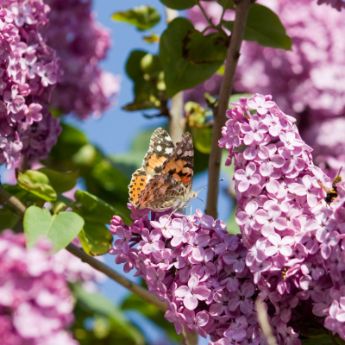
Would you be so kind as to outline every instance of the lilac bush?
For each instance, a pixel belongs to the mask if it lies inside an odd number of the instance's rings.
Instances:
[[[110,36],[107,30],[96,21],[93,13],[91,0],[46,0],[51,9],[48,16],[49,22],[44,31],[48,44],[55,49],[60,60],[62,70],[62,74],[52,95],[51,105],[65,114],[72,113],[83,119],[93,114],[99,115],[109,107],[112,98],[118,91],[119,79],[108,72],[103,71],[99,65],[100,61],[104,59],[110,46]]]
[[[56,269],[56,263],[50,253],[50,246],[42,242],[30,251],[26,249],[23,235],[5,231],[0,237],[0,266],[1,270],[0,285],[0,343],[8,345],[58,345],[62,344],[71,345],[76,345],[77,343],[66,329],[70,326],[73,320],[73,312],[74,301],[69,289],[63,272]]]
[[[323,317],[325,327],[344,338],[345,324],[343,317],[345,273],[344,251],[345,247],[344,206],[344,185],[337,185],[338,198],[327,201],[326,189],[331,187],[331,181],[320,169],[313,164],[310,147],[304,143],[299,134],[293,117],[284,114],[270,97],[257,94],[250,98],[241,100],[232,106],[227,115],[229,119],[223,129],[220,145],[229,151],[228,165],[233,160],[234,168],[234,180],[238,204],[236,218],[241,230],[243,243],[248,250],[246,264],[254,277],[254,282],[265,295],[274,303],[285,301],[286,296],[292,296],[300,301],[307,301],[313,305],[313,312],[316,316]]]
[[[4,163],[10,168],[27,166],[36,161],[45,158],[55,143],[60,132],[59,121],[50,114],[52,109],[63,114],[74,113],[83,119],[93,113],[98,115],[110,105],[111,99],[118,90],[118,79],[100,68],[99,63],[105,56],[110,44],[109,33],[97,23],[91,10],[91,1],[23,0],[18,1],[4,0],[0,6],[0,80],[0,164]]]
[[[0,6],[0,48],[1,52],[0,59],[1,63],[0,76],[0,164],[5,163],[10,167],[18,166],[24,157],[26,161],[43,158],[55,142],[60,130],[57,120],[53,119],[48,112],[47,103],[53,87],[56,83],[59,73],[58,61],[54,50],[47,46],[40,32],[47,23],[49,7],[40,0],[26,0],[16,1],[4,0]]]

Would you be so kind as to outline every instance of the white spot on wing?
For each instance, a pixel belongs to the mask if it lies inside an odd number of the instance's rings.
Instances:
[[[165,151],[167,154],[171,154],[173,152],[173,148],[169,147],[170,148],[166,148]]]

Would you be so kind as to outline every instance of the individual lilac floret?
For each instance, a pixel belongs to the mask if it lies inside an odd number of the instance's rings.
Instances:
[[[70,326],[73,320],[73,308],[74,302],[63,272],[56,270],[56,264],[47,244],[41,243],[30,250],[26,249],[23,235],[13,233],[5,230],[0,237],[0,343],[8,345],[44,345],[55,344],[78,345],[66,329]]]
[[[114,245],[111,253],[116,256],[116,262],[124,264],[125,271],[135,269],[136,274],[144,278],[149,290],[167,303],[166,318],[173,323],[179,333],[186,327],[202,336],[208,336],[217,344],[262,344],[254,310],[254,303],[257,292],[244,260],[246,251],[242,245],[238,236],[228,234],[223,223],[205,215],[198,211],[192,216],[150,214],[146,211],[140,213],[136,212],[132,213],[133,222],[131,226],[125,225],[119,217],[114,216],[111,223],[110,229],[114,235]]]
[[[245,262],[254,276],[254,281],[274,305],[286,309],[285,324],[291,317],[291,308],[295,308],[296,304],[287,309],[285,299],[293,297],[313,305],[313,313],[317,316],[324,317],[324,325],[343,338],[345,323],[338,325],[342,318],[343,294],[334,295],[334,291],[345,285],[344,241],[345,235],[345,214],[342,199],[344,195],[344,187],[340,184],[337,189],[339,195],[337,199],[326,202],[326,189],[331,187],[331,181],[322,171],[313,164],[310,147],[303,142],[298,133],[294,118],[286,115],[272,102],[271,97],[257,94],[248,99],[242,99],[237,103],[233,104],[227,115],[229,119],[223,129],[220,145],[229,151],[228,163],[234,162],[234,179],[238,205],[236,219],[241,231],[243,243],[249,249]]]
[[[92,0],[47,0],[46,3],[50,6],[49,23],[44,31],[48,44],[55,49],[61,62],[62,73],[52,97],[51,104],[64,114],[73,113],[82,119],[94,114],[99,115],[109,107],[112,99],[119,89],[119,79],[111,74],[102,70],[99,64],[105,57],[110,47],[110,34],[95,19],[92,9]]]
[[[59,75],[59,67],[55,52],[45,42],[40,32],[47,23],[47,15],[50,8],[41,0],[22,0],[18,1],[2,0],[0,6],[0,149],[0,164],[6,163],[8,167],[17,167],[25,157],[25,163],[44,158],[56,140],[59,130],[58,122],[48,113],[47,102]]]

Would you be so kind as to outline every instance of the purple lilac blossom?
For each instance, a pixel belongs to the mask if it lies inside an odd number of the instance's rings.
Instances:
[[[103,71],[99,65],[100,61],[104,59],[110,47],[110,36],[107,30],[96,21],[93,13],[91,0],[47,0],[46,3],[50,6],[49,23],[45,29],[45,34],[48,44],[55,49],[61,62],[62,74],[52,96],[52,105],[64,114],[73,113],[83,119],[93,114],[99,115],[109,107],[112,98],[117,92],[119,88],[119,79],[110,73]]]
[[[246,252],[238,236],[228,234],[223,223],[205,215],[198,211],[192,216],[151,214],[151,222],[148,216],[148,211],[140,211],[132,210],[133,225],[127,227],[118,215],[113,217],[110,228],[115,240],[111,253],[116,256],[116,262],[124,264],[124,271],[129,271],[135,268],[136,274],[144,278],[150,291],[167,303],[168,307],[165,317],[174,324],[176,329],[179,333],[186,328],[197,333],[202,336],[209,336],[213,345],[241,343],[242,344],[262,344],[254,308],[254,301],[257,294],[255,287],[244,260]]]
[[[327,6],[319,6],[315,3],[306,0],[286,1],[267,0],[264,3],[273,9],[279,16],[293,42],[292,50],[288,51],[260,46],[254,42],[247,42],[243,46],[241,57],[239,61],[236,86],[238,90],[249,92],[270,93],[275,99],[278,105],[286,112],[292,114],[299,114],[303,117],[307,116],[310,122],[320,118],[328,118],[334,116],[343,116],[345,109],[345,82],[344,61],[342,57],[345,53],[345,40],[342,39],[345,26],[342,14]]]
[[[73,310],[74,302],[63,272],[56,269],[55,257],[50,255],[50,246],[42,242],[30,250],[26,249],[23,234],[15,234],[10,231],[4,231],[0,237],[0,269],[1,273],[0,282],[0,343],[8,345],[74,345],[78,344],[66,329],[70,326],[73,320]]]
[[[55,142],[60,130],[57,120],[53,119],[48,112],[47,103],[53,87],[57,80],[59,73],[59,67],[55,52],[45,42],[39,31],[47,24],[47,14],[50,8],[41,0],[22,0],[18,1],[6,0],[1,2],[0,9],[0,136],[0,164],[5,162],[8,167],[15,167],[20,165],[25,156],[26,163],[45,157],[47,153]]]
[[[345,8],[345,1],[343,0],[318,0],[318,4],[327,4],[333,6],[335,8],[339,11],[340,11]]]
[[[241,100],[233,105],[227,114],[229,119],[223,129],[220,145],[229,151],[228,165],[232,160],[234,164],[234,179],[238,205],[236,219],[240,227],[243,242],[248,250],[246,264],[254,276],[254,281],[262,292],[274,305],[284,309],[285,325],[291,318],[293,309],[302,301],[312,302],[314,315],[323,318],[324,326],[344,339],[345,333],[344,307],[345,289],[345,230],[344,183],[337,187],[339,197],[328,204],[325,199],[326,193],[325,189],[331,187],[331,181],[320,169],[313,164],[310,147],[304,143],[299,134],[293,117],[284,114],[270,97],[257,94],[250,98]],[[297,300],[289,307],[285,301],[293,296]]]

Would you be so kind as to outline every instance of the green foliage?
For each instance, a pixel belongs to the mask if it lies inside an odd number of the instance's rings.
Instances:
[[[192,7],[198,3],[198,0],[160,0],[162,4],[163,4],[168,7],[173,9],[182,10],[187,9]]]
[[[89,255],[101,255],[107,253],[111,247],[112,241],[112,236],[105,224],[109,224],[113,215],[120,215],[127,221],[127,214],[123,213],[97,197],[86,191],[78,190],[75,194],[76,204],[75,202],[76,211],[84,218],[85,222],[84,229],[80,232],[79,237],[83,248]]]
[[[263,46],[285,49],[286,50],[290,50],[292,45],[292,40],[287,34],[285,29],[279,17],[271,10],[263,5],[253,4],[250,9],[248,16],[247,23],[244,35],[244,39],[250,41],[254,41]],[[224,21],[223,25],[232,31],[233,26],[233,21]]]
[[[153,7],[149,6],[140,6],[133,8],[126,11],[119,11],[112,14],[112,19],[116,21],[123,22],[130,24],[134,26],[141,31],[150,29],[160,22],[160,15],[157,10]]]
[[[177,335],[174,326],[164,318],[164,313],[155,306],[146,302],[138,296],[131,293],[123,302],[121,306],[123,310],[128,310],[135,311],[146,317],[146,318],[150,320],[156,325],[163,329],[170,338],[174,341],[181,342],[181,337]]]
[[[26,236],[27,244],[30,247],[34,246],[40,238],[47,238],[52,244],[54,252],[66,247],[78,234],[81,230],[84,224],[84,220],[78,214],[71,212],[61,212],[55,215],[50,214],[49,210],[35,206],[30,206],[25,212],[23,221],[24,231]]]
[[[61,172],[51,169],[45,167],[38,170],[40,172],[44,174],[48,177],[49,183],[54,189],[57,193],[62,193],[72,189],[76,184],[77,182],[77,178],[78,176],[76,172],[71,172],[67,171]]]
[[[73,329],[75,336],[81,345],[108,344],[117,344],[140,345],[144,345],[144,338],[125,318],[113,303],[101,294],[94,292],[89,292],[77,285],[72,287],[76,300],[76,305],[75,310],[76,320]]]
[[[15,226],[18,222],[20,218],[18,215],[11,210],[5,207],[4,208],[0,208],[0,231],[6,229],[15,227]]]
[[[55,201],[57,197],[57,194],[53,187],[50,184],[49,178],[42,172],[34,170],[28,170],[22,173],[20,172],[18,176],[18,185],[23,189],[42,199],[46,201]]]
[[[134,86],[133,88],[134,100],[123,107],[126,111],[134,111],[153,108],[160,109],[166,107],[165,86],[163,72],[159,57],[142,50],[133,50],[128,57],[126,65],[126,73],[133,82]]]
[[[127,192],[127,186],[129,182],[129,178],[118,169],[109,157],[108,157],[98,148],[90,143],[84,133],[70,125],[63,124],[63,130],[59,138],[48,159],[45,163],[49,168],[64,171],[72,171],[77,173],[84,183],[87,190],[96,195],[101,199],[111,204],[117,204],[117,209],[121,209],[122,212],[126,212]]]
[[[217,70],[225,60],[227,50],[228,42],[228,38],[224,34],[218,33],[213,33],[205,35],[198,31],[193,31],[188,37],[185,44],[185,49],[187,58],[190,63],[197,64],[211,64],[215,63],[218,64]]]
[[[166,87],[168,96],[172,96],[182,90],[190,88],[204,81],[213,75],[224,61],[220,57],[224,49],[224,42],[217,39],[213,36],[204,36],[195,29],[190,21],[184,18],[175,18],[168,26],[161,37],[160,44],[160,58],[164,71]],[[206,54],[205,60],[193,61],[192,58],[196,59],[196,56],[205,54],[205,51],[213,52]],[[200,52],[201,46],[204,51]]]
[[[233,9],[234,7],[234,0],[217,0],[217,1],[223,8],[228,9]]]
[[[206,154],[210,154],[211,150],[212,136],[212,127],[210,126],[207,126],[203,127],[195,127],[191,128],[191,132],[193,137],[194,147],[199,151],[202,153]]]

